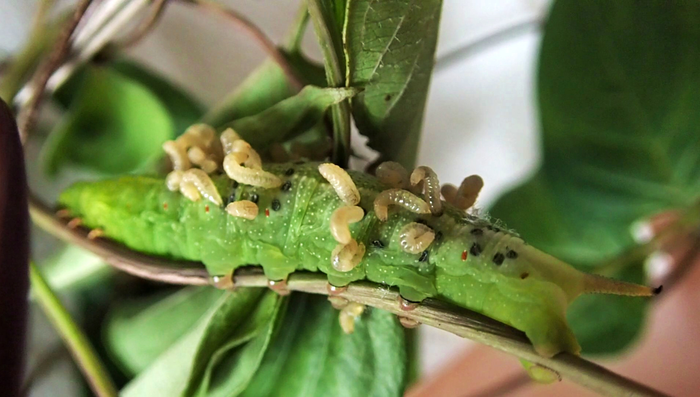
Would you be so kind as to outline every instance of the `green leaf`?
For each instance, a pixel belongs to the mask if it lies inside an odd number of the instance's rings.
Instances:
[[[378,2],[369,0],[348,0],[344,33],[348,86],[364,87],[364,91],[352,99],[352,112],[360,133],[368,137],[370,146],[381,153],[385,159],[397,161],[407,167],[413,167],[416,157],[423,117],[434,60],[442,0],[395,0]]]
[[[107,174],[119,174],[146,169],[162,156],[161,144],[172,137],[173,126],[168,111],[154,94],[140,84],[110,69],[88,69],[84,82],[78,90],[75,97],[62,121],[52,131],[41,155],[48,175],[55,175],[60,167],[69,163]]]
[[[264,356],[275,328],[277,316],[284,301],[280,296],[271,291],[267,291],[253,312],[233,327],[228,315],[218,317],[221,321],[217,324],[210,326],[208,331],[200,342],[188,383],[183,396],[227,396],[236,395],[245,388],[253,377]],[[213,317],[212,324],[218,319]]]
[[[172,137],[180,135],[190,126],[198,121],[204,113],[203,106],[181,88],[150,70],[144,66],[127,59],[119,59],[108,64],[95,66],[89,65],[78,71],[54,93],[54,99],[65,108],[69,107],[75,98],[77,93],[85,82],[90,69],[107,69],[117,72],[122,76],[141,85],[157,97],[163,106],[167,109],[173,124]]]
[[[260,113],[287,98],[294,96],[297,92],[289,83],[287,77],[279,66],[273,61],[268,59],[249,75],[243,83],[232,93],[203,117],[203,122],[218,128],[235,120]],[[295,53],[283,53],[301,77],[304,83],[319,86],[325,86],[324,70],[317,65],[305,59],[302,55]]]
[[[355,332],[349,336],[342,332],[338,320],[338,311],[334,310],[324,297],[299,294],[293,296],[288,313],[273,344],[269,348],[255,377],[243,394],[245,396],[362,396],[402,396],[407,382],[407,363],[403,328],[393,314],[375,309],[368,309],[356,323]]]
[[[105,342],[113,359],[129,374],[135,374],[144,370],[174,343],[184,335],[188,333],[222,295],[222,291],[211,288],[189,287],[164,297],[158,296],[156,300],[152,298],[123,302],[117,305],[108,315],[105,328]]]
[[[298,94],[290,98],[283,100],[272,107],[260,113],[239,119],[222,127],[223,128],[230,126],[255,148],[263,151],[271,142],[280,142],[295,137],[311,128],[320,122],[329,107],[355,95],[359,91],[354,88],[323,88],[312,86],[307,86]]]
[[[639,4],[633,0],[580,2],[573,0],[558,0],[554,4],[547,23],[540,56],[538,87],[544,151],[543,167],[530,181],[505,195],[496,203],[491,212],[520,233],[531,244],[588,271],[635,245],[629,231],[632,223],[664,209],[689,207],[700,194],[700,142],[697,138],[700,115],[700,51],[696,44],[700,38],[700,4],[687,2]],[[629,345],[641,328],[648,300],[607,296],[583,297],[572,305],[568,317],[585,353],[614,353]],[[629,268],[616,277],[643,283],[642,263],[631,263]]]

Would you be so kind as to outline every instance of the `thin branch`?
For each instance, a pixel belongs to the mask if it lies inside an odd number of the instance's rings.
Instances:
[[[303,87],[303,83],[292,66],[284,55],[276,45],[266,36],[262,30],[242,15],[231,9],[223,7],[215,2],[207,0],[182,0],[185,4],[189,4],[197,6],[204,10],[223,17],[232,22],[243,31],[251,36],[252,39],[257,42],[278,65],[282,70],[286,76],[291,86],[298,91]]]
[[[302,42],[309,19],[309,13],[305,1],[301,1],[300,7],[293,23],[285,46],[286,50],[292,53],[301,51]]]
[[[543,16],[534,16],[518,22],[504,28],[500,27],[477,38],[437,58],[434,68],[435,73],[440,72],[449,68],[482,51],[493,47],[493,46],[534,30],[540,27],[543,21]]]
[[[70,40],[72,35],[85,13],[92,0],[81,0],[78,4],[72,18],[61,33],[57,43],[48,59],[40,68],[35,75],[31,83],[33,87],[34,93],[31,97],[26,105],[22,109],[18,117],[20,135],[22,142],[26,142],[27,132],[32,129],[37,117],[37,112],[44,94],[44,88],[51,76],[61,64],[68,53],[70,48]]]
[[[30,262],[30,278],[32,289],[39,304],[64,341],[79,367],[88,381],[92,390],[97,396],[104,397],[117,396],[117,391],[108,374],[94,350],[87,337],[72,319],[70,315],[45,280],[34,264]]]
[[[114,47],[121,49],[127,48],[137,44],[148,35],[157,24],[165,10],[168,0],[153,0],[153,4],[149,13],[129,35],[123,39],[119,40],[117,43],[114,43]]]
[[[357,282],[349,285],[347,289],[338,295],[349,300],[388,311],[478,342],[556,371],[563,377],[599,393],[612,396],[622,395],[663,396],[659,392],[616,374],[578,356],[562,353],[553,358],[546,358],[537,354],[523,333],[482,315],[435,300],[427,299],[411,312],[403,310],[399,302],[399,294],[395,290],[367,282]],[[196,268],[191,262],[185,269],[182,262],[174,262],[137,253],[106,239],[89,240],[87,236],[88,230],[80,228],[70,229],[65,220],[57,219],[48,208],[33,197],[29,197],[30,213],[35,223],[57,237],[89,250],[117,268],[133,275],[151,280],[177,284],[206,285],[211,284],[211,279],[200,263]],[[295,273],[290,276],[287,282],[289,290],[318,294],[328,294],[327,279],[323,274]],[[239,287],[268,287],[268,280],[262,272],[241,269],[234,275],[234,284]]]

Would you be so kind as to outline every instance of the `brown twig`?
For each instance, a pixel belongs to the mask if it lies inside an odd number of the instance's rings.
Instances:
[[[168,0],[154,0],[150,12],[128,36],[111,45],[120,49],[128,48],[137,44],[150,33],[152,29],[156,26],[162,15],[166,7]]]
[[[73,33],[83,17],[92,0],[81,0],[78,4],[71,19],[62,31],[54,48],[45,63],[41,65],[34,77],[32,83],[34,89],[34,93],[27,104],[22,109],[18,116],[18,120],[21,142],[26,142],[28,132],[32,129],[37,117],[38,110],[44,94],[44,88],[54,71],[60,66],[70,49],[70,40]]]
[[[204,10],[224,17],[232,22],[255,40],[277,64],[282,70],[286,76],[291,86],[298,91],[303,87],[303,84],[294,68],[280,50],[258,27],[245,17],[233,10],[224,7],[214,2],[206,0],[181,0],[187,4],[191,4],[199,7]]]

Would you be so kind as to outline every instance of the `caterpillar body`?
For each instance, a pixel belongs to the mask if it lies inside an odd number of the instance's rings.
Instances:
[[[360,196],[357,205],[365,215],[358,221],[359,210],[344,210],[336,219],[353,218],[347,224],[352,240],[348,244],[347,230],[340,228],[331,233],[331,220],[336,209],[353,204],[342,200],[336,188],[319,171],[319,163],[299,162],[262,166],[268,179],[278,178],[281,182],[262,187],[233,182],[226,174],[212,175],[211,179],[223,202],[221,206],[205,198],[194,201],[168,189],[164,178],[131,176],[106,181],[78,183],[62,193],[58,202],[88,227],[101,229],[104,235],[144,253],[203,262],[211,275],[227,275],[240,266],[261,265],[269,280],[282,280],[295,271],[323,272],[333,286],[344,286],[354,281],[365,280],[398,288],[403,298],[416,303],[431,296],[483,314],[525,332],[539,354],[549,357],[562,351],[578,354],[581,349],[566,321],[565,312],[568,304],[582,293],[605,293],[645,296],[652,295],[653,289],[583,273],[525,243],[515,235],[443,201],[439,214],[412,205],[415,195],[400,197],[388,209],[387,220],[377,218],[375,198],[394,187],[364,173],[347,171]],[[247,216],[237,216],[239,208],[226,210],[227,205],[241,201],[256,204],[260,211],[246,212]]]

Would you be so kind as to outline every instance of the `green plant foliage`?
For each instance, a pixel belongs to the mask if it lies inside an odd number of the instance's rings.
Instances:
[[[108,316],[104,329],[104,339],[111,356],[124,371],[132,375],[139,373],[144,370],[174,343],[192,329],[195,325],[221,296],[224,292],[211,288],[188,287],[183,289],[164,298],[160,295],[156,299],[150,298],[124,302],[113,308]]]
[[[112,70],[93,68],[87,70],[84,82],[77,91],[67,113],[51,133],[44,147],[42,158],[46,172],[50,175],[54,175],[62,165],[71,164],[88,168],[105,174],[119,174],[145,169],[162,156],[161,144],[173,136],[173,123],[167,109],[157,97],[142,85]]]
[[[74,245],[66,245],[59,251],[42,263],[41,269],[52,288],[56,292],[89,285],[102,281],[109,275],[113,273],[112,269],[105,263],[103,259],[84,249]]]
[[[277,315],[282,300],[270,290],[266,292],[260,289],[244,288],[223,295],[210,309],[192,330],[175,343],[144,371],[128,384],[122,391],[122,396],[163,396],[196,395],[201,387],[206,391],[217,363],[226,363],[226,356],[240,354],[258,335],[265,334],[267,328],[271,327]],[[247,371],[255,372],[256,366],[248,366]]]
[[[407,363],[403,328],[393,314],[372,308],[356,322],[355,331],[351,336],[344,334],[338,323],[338,311],[332,308],[325,297],[300,295],[293,296],[289,311],[266,355],[255,377],[243,394],[250,397],[279,396],[393,396],[402,395],[407,382]]]
[[[287,77],[278,65],[273,61],[268,59],[256,69],[226,98],[204,116],[202,121],[218,128],[235,120],[257,114],[262,112],[283,100],[293,96],[297,93],[296,89],[290,85]],[[301,54],[290,54],[284,53],[302,77],[303,83],[319,86],[325,86],[324,70],[320,67],[308,61]]]
[[[329,107],[355,95],[359,91],[354,88],[323,88],[312,86],[307,86],[299,94],[279,102],[273,106],[257,114],[239,119],[223,126],[222,128],[231,127],[255,148],[259,150],[265,149],[270,143],[282,141],[295,137],[318,124],[322,119],[326,111]]]
[[[543,136],[544,160],[542,167],[530,181],[503,196],[492,209],[492,214],[520,232],[529,243],[587,270],[620,253],[635,244],[628,230],[633,222],[662,210],[688,207],[700,195],[700,142],[697,138],[700,121],[700,33],[700,4],[689,2],[639,4],[633,0],[583,2],[572,0],[558,0],[553,6],[547,23],[540,56],[538,87]],[[648,301],[599,296],[583,298],[572,306],[569,318],[585,353],[614,353],[627,346],[639,330]],[[642,282],[641,264],[636,263],[617,277]]]
[[[345,15],[343,34],[348,86],[363,87],[364,91],[352,99],[352,112],[359,131],[368,137],[370,146],[381,153],[386,159],[397,161],[408,167],[412,167],[415,161],[434,58],[442,2],[438,0],[428,0],[417,2],[412,0],[377,2],[369,0],[348,0]]]

